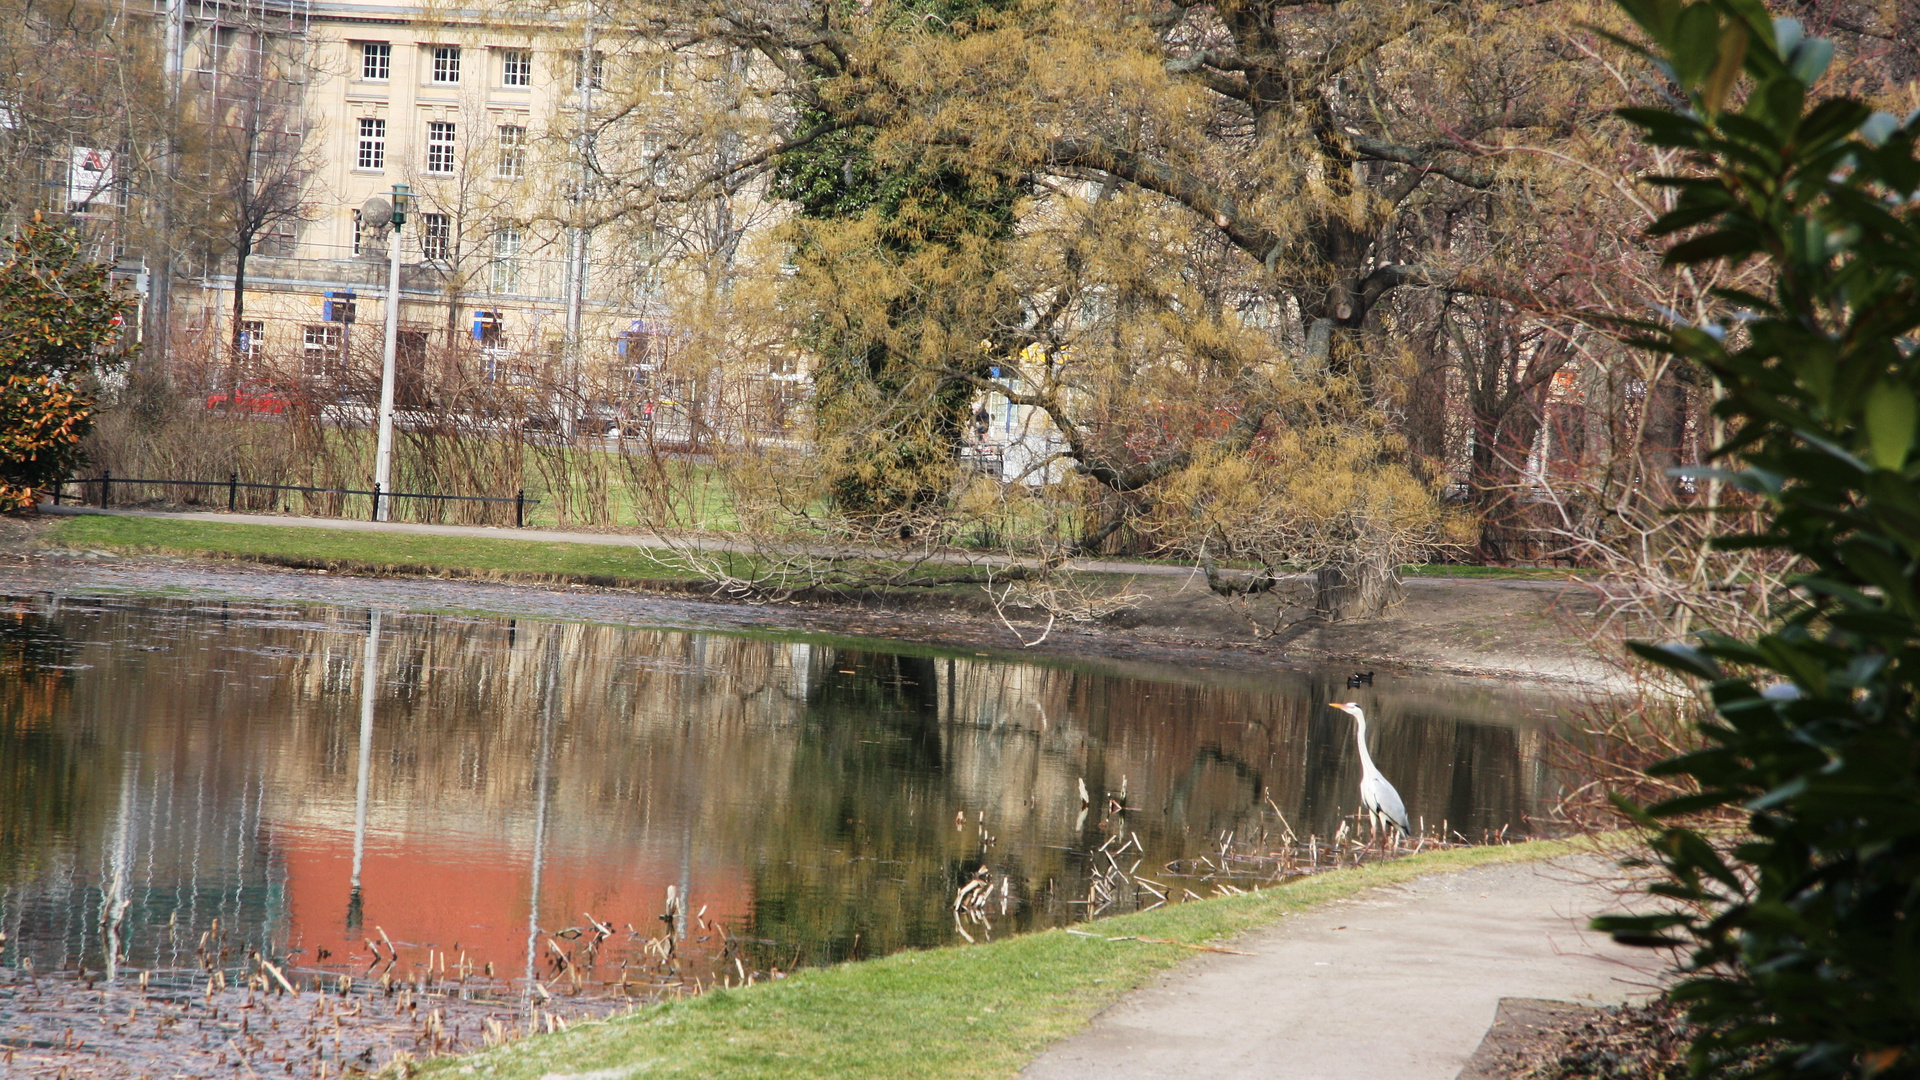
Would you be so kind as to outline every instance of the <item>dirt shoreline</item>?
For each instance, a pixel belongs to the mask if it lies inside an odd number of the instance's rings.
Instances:
[[[1356,670],[1491,678],[1551,686],[1605,688],[1618,677],[1584,639],[1597,602],[1590,591],[1575,581],[1410,578],[1405,605],[1381,619],[1331,625],[1291,622],[1303,614],[1297,594],[1272,597],[1263,609],[1243,610],[1213,595],[1200,575],[1135,577],[1128,588],[1140,596],[1134,607],[1100,622],[1054,622],[1036,611],[1007,610],[1011,629],[985,599],[884,597],[753,605],[676,589],[636,589],[279,567],[245,561],[68,550],[44,543],[48,519],[0,517],[0,588],[12,593],[110,591],[199,595],[587,621],[883,637],[925,644],[1057,657],[1152,661],[1243,671],[1351,666]],[[1293,627],[1276,636],[1256,634],[1255,621]]]

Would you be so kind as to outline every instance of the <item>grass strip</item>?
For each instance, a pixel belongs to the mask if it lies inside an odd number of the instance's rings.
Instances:
[[[933,949],[799,973],[779,981],[653,1005],[628,1015],[426,1066],[426,1075],[514,1078],[612,1077],[847,1078],[965,1078],[1012,1076],[1047,1045],[1081,1029],[1096,1013],[1149,978],[1196,953],[1174,944],[1105,940],[1109,937],[1155,938],[1192,945],[1219,941],[1319,903],[1436,872],[1550,857],[1575,850],[1566,842],[1537,841],[1509,846],[1453,849],[1323,873],[1249,894],[1191,902],[1085,924],[1098,938],[1051,930],[980,945]]]
[[[440,574],[507,580],[573,581],[607,585],[675,581],[686,577],[659,566],[635,547],[401,533],[372,532],[308,527],[218,523],[147,517],[90,515],[67,518],[48,532],[49,542],[71,548],[250,560],[300,568],[375,572]]]
[[[70,548],[255,561],[292,568],[465,577],[481,579],[639,587],[698,582],[697,578],[655,563],[637,545],[548,542],[534,540],[215,522],[121,515],[83,515],[64,519],[48,533],[48,542]],[[979,572],[964,566],[874,559],[846,567],[848,581],[836,590],[852,594],[869,591],[851,583],[864,575],[876,583],[870,591],[909,599],[979,599],[977,584],[927,584]],[[755,555],[723,554],[730,573],[753,576]],[[1122,587],[1125,575],[1082,575]]]

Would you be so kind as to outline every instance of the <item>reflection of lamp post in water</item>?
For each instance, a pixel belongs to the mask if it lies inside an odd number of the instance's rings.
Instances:
[[[559,711],[558,675],[559,665],[559,633],[556,627],[548,626],[545,631],[547,635],[547,655],[541,667],[541,691],[539,741],[538,745],[534,845],[531,866],[529,917],[525,969],[526,981],[525,1006],[531,1012],[534,986],[538,983],[536,967],[542,873],[543,869],[553,727]]]
[[[375,470],[375,520],[388,521],[390,481],[397,344],[400,298],[401,246],[400,228],[405,222],[411,198],[409,184],[393,184],[392,201],[388,217],[391,227],[389,235],[389,271]]]
[[[135,754],[129,750],[124,757],[119,801],[110,857],[110,880],[100,899],[100,921],[103,932],[107,983],[112,984],[117,980],[119,962],[126,945],[124,934],[125,918],[131,903],[129,896],[129,864],[131,857],[132,808],[138,775]]]
[[[363,905],[361,889],[361,876],[365,844],[374,713],[378,677],[378,644],[381,622],[380,612],[375,610],[370,613],[369,631],[363,657],[363,676],[356,790],[356,807],[350,884],[351,888],[345,926],[350,931],[360,928],[363,921]]]

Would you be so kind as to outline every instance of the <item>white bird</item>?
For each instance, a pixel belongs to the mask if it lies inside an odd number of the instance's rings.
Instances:
[[[1376,833],[1389,824],[1398,829],[1402,838],[1410,834],[1410,828],[1403,801],[1395,789],[1373,763],[1366,744],[1366,721],[1361,707],[1355,702],[1328,704],[1350,715],[1356,720],[1356,741],[1362,768],[1360,787],[1361,803],[1371,819]]]

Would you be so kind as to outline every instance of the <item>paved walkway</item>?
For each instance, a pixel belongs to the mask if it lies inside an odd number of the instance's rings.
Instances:
[[[1234,943],[1255,956],[1209,955],[1184,964],[1100,1014],[1087,1031],[1052,1046],[1020,1075],[1028,1080],[1158,1080],[1178,1076],[1304,1080],[1453,1080],[1491,1025],[1503,996],[1612,1004],[1651,990],[1660,965],[1655,953],[1622,947],[1584,928],[1590,915],[1619,907],[1619,900],[1600,882],[1613,868],[1602,859],[1572,858],[1543,863],[1492,866],[1430,877],[1315,908]]]

